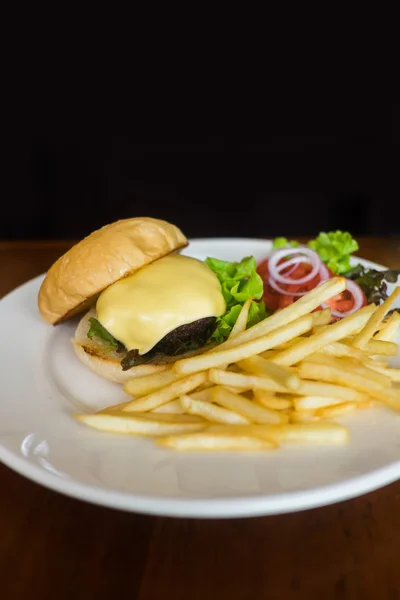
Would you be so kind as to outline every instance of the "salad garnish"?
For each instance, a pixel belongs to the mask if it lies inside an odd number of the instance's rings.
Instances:
[[[387,298],[387,282],[395,283],[400,275],[400,269],[385,271],[367,268],[360,265],[353,267],[351,261],[353,253],[360,249],[357,242],[347,231],[322,232],[306,245],[300,245],[297,241],[279,237],[274,240],[271,255],[259,263],[257,269],[264,282],[264,300],[267,308],[272,311],[286,307],[327,279],[337,275],[345,276],[348,288],[340,295],[330,300],[327,304],[331,309],[333,319],[345,317],[370,303],[379,304]]]

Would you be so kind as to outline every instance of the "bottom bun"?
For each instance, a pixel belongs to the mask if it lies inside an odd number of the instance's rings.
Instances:
[[[124,354],[111,351],[101,343],[87,337],[87,333],[90,325],[89,320],[90,317],[96,317],[96,312],[93,308],[81,319],[76,330],[74,339],[72,341],[75,352],[80,361],[98,375],[110,381],[122,384],[135,377],[148,375],[160,371],[165,370],[166,365],[157,365],[145,364],[134,367],[126,371],[123,370],[120,364]]]

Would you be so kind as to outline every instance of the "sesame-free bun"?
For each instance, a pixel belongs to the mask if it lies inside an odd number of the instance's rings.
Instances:
[[[74,246],[54,263],[47,273],[39,291],[38,304],[41,315],[48,322],[55,325],[90,307],[105,288],[122,278],[133,273],[144,266],[177,250],[186,246],[188,241],[179,228],[165,221],[146,217],[120,220],[95,231]]]
[[[165,369],[165,365],[147,364],[139,365],[129,370],[123,371],[121,364],[121,359],[124,355],[109,349],[97,338],[93,339],[88,338],[87,334],[90,326],[89,319],[96,316],[96,312],[93,307],[89,312],[84,315],[80,321],[75,332],[74,338],[72,341],[75,352],[80,361],[94,372],[101,377],[117,383],[122,384],[128,380],[138,376],[145,376]]]

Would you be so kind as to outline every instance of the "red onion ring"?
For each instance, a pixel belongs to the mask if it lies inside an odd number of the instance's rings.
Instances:
[[[304,295],[308,292],[289,292],[281,288],[275,280],[271,277],[268,280],[268,284],[276,291],[283,295],[300,297]],[[294,283],[293,282],[298,280],[292,280],[292,284]]]
[[[348,316],[352,314],[361,308],[364,304],[364,299],[365,299],[363,290],[353,281],[349,279],[346,279],[346,288],[352,295],[354,300],[354,304],[351,310],[345,312],[341,312],[331,309],[331,314],[336,317],[343,318]],[[331,308],[326,303],[322,303],[323,308]]]
[[[320,270],[319,274],[321,279],[321,282],[325,281],[331,278],[331,276],[326,266],[321,262]]]
[[[319,272],[322,262],[317,253],[306,247],[298,249],[289,249],[287,248],[278,250],[271,255],[268,262],[268,267],[270,275],[276,282],[282,283],[288,285],[293,284],[294,280],[281,275],[277,267],[280,260],[289,254],[290,255],[297,254],[304,259],[304,256],[310,259],[312,266],[311,272],[306,276],[295,280],[297,284],[306,283],[315,277]]]
[[[277,265],[277,271],[280,273],[284,270],[289,267],[291,267],[289,271],[285,273],[284,277],[287,277],[293,273],[296,269],[298,265],[302,263],[311,264],[311,260],[307,257],[303,257],[299,256],[291,259],[287,261]]]
[[[277,269],[279,272],[290,265],[291,267],[290,271],[285,275],[287,276],[291,274],[296,268],[298,264],[303,263],[311,264],[311,260],[307,257],[303,257],[299,256],[291,259],[288,261],[277,266]],[[273,289],[279,293],[284,295],[300,297],[306,294],[308,291],[300,292],[289,292],[280,287],[278,283],[273,279],[274,278],[269,276],[268,283]],[[319,271],[320,281],[318,285],[324,281],[331,278],[331,276],[326,266],[321,262]],[[292,279],[290,284],[298,283],[299,279]]]
[[[285,274],[286,277],[290,276],[296,270],[298,263],[292,265],[289,269]],[[276,268],[278,268],[280,273],[287,267],[285,267],[279,268],[282,266],[280,265]]]

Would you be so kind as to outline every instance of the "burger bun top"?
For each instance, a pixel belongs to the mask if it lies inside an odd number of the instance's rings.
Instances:
[[[74,246],[54,263],[47,273],[39,291],[38,302],[39,310],[44,320],[55,325],[90,307],[103,290],[120,279],[129,275],[152,262],[186,246],[189,242],[179,228],[165,221],[146,217],[120,220],[95,231]]]

